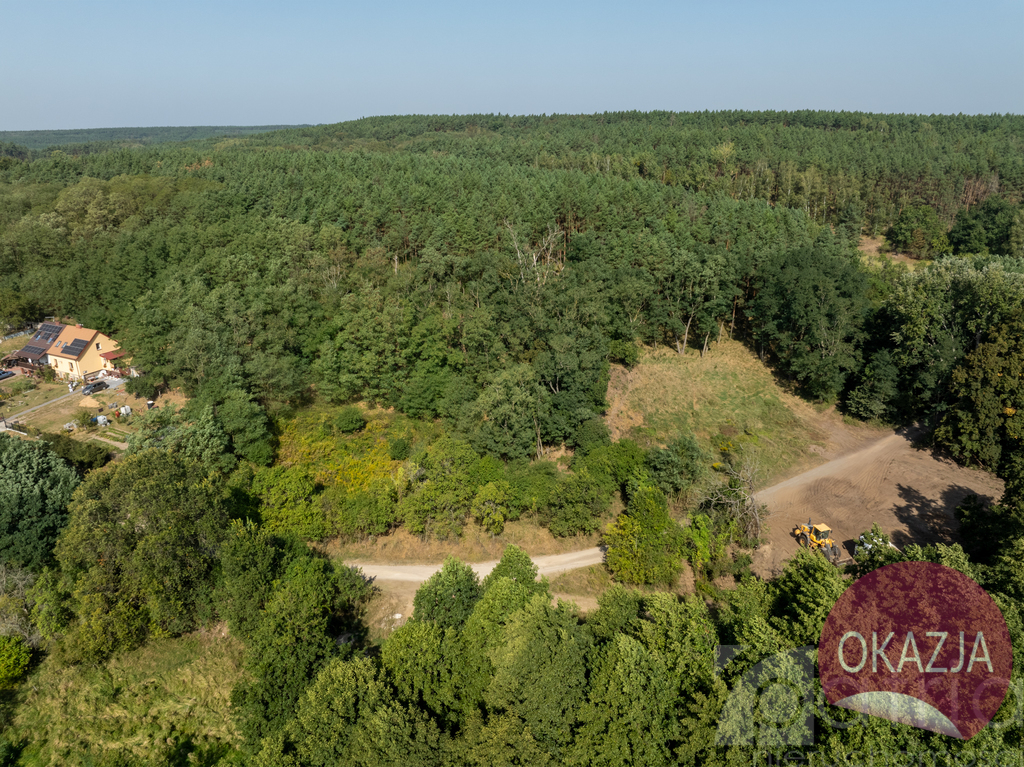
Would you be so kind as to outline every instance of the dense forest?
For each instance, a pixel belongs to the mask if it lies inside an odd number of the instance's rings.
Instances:
[[[1024,647],[1024,421],[1024,117],[831,113],[667,113],[566,116],[397,117],[143,146],[88,144],[46,151],[0,144],[0,317],[12,328],[50,316],[74,319],[117,338],[144,374],[127,385],[146,397],[178,389],[189,399],[182,411],[154,410],[116,463],[55,435],[33,444],[0,438],[0,559],[4,569],[0,668],[11,689],[0,763],[165,764],[749,764],[753,748],[780,754],[787,743],[726,740],[748,717],[729,708],[729,694],[759,660],[815,643],[828,610],[854,577],[895,559],[939,562],[971,575],[996,596],[1018,650]],[[933,446],[1005,479],[1006,496],[992,507],[970,499],[959,509],[961,544],[871,549],[844,574],[817,555],[801,551],[771,583],[752,577],[743,554],[762,534],[741,450],[681,434],[663,445],[611,439],[604,420],[610,364],[631,367],[651,347],[704,356],[720,337],[742,341],[795,393],[861,420],[926,427]],[[185,727],[159,745],[119,748],[39,742],[17,714],[35,692],[24,676],[95,665],[152,642],[204,630],[222,620],[245,648],[228,731]],[[484,582],[455,560],[419,590],[414,618],[384,641],[371,638],[362,614],[372,591],[360,576],[307,542],[386,535],[399,527],[419,536],[456,538],[472,522],[493,534],[526,517],[562,537],[604,531],[609,569],[620,583],[588,615],[553,599],[525,554],[513,548]],[[1024,749],[1018,686],[993,726],[966,743],[874,719],[852,728],[848,712],[826,707],[815,711],[813,750],[831,763],[860,764],[851,753],[985,760]],[[876,234],[916,263],[867,260],[856,246]],[[703,588],[685,599],[653,588],[673,582],[686,562]],[[748,648],[716,672],[717,644]],[[549,457],[563,446],[573,454],[566,472]],[[737,579],[735,590],[712,586],[723,575]]]
[[[107,151],[115,147],[134,147],[160,143],[194,141],[216,137],[235,137],[304,126],[193,126],[122,128],[107,128],[23,131],[0,131],[0,155],[5,151],[18,152],[22,157],[26,156],[25,149],[33,150],[29,156],[44,156],[51,151],[66,149],[75,153],[91,151]]]

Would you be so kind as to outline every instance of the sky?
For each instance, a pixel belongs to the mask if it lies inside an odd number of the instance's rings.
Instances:
[[[490,2],[379,0],[373,3],[320,0],[176,0],[172,2],[69,0],[10,0],[3,8],[4,41],[0,48],[0,131],[116,127],[333,123],[372,115],[480,113],[539,114],[641,110],[808,109],[916,113],[1024,113],[1024,0],[845,0],[678,0],[674,2],[544,1]]]

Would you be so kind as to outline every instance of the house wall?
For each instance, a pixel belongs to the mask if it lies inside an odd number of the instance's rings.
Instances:
[[[114,366],[100,356],[102,353],[112,351],[117,348],[117,343],[102,333],[98,333],[78,360],[79,365],[84,374],[93,373],[103,370],[112,370]]]

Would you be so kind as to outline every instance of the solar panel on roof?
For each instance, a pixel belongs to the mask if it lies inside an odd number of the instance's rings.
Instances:
[[[34,359],[43,356],[46,352],[46,347],[33,345],[28,345],[21,350],[21,354],[26,357]]]
[[[62,332],[64,326],[54,323],[43,323],[39,328],[35,336],[35,340],[41,340],[51,342]]]
[[[65,353],[77,356],[79,354],[88,346],[88,341],[84,339],[76,339],[62,350]]]

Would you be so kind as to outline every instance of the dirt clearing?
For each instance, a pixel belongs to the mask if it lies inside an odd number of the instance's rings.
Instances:
[[[930,451],[914,448],[911,433],[901,430],[886,435],[835,459],[757,493],[757,501],[766,504],[770,510],[768,540],[754,555],[753,570],[763,577],[770,577],[781,571],[783,564],[798,550],[792,531],[797,524],[808,520],[829,525],[846,558],[851,556],[858,536],[877,522],[899,548],[914,543],[955,542],[958,525],[954,517],[954,509],[968,494],[976,494],[995,502],[1002,496],[1003,482],[987,472],[965,468]]]

